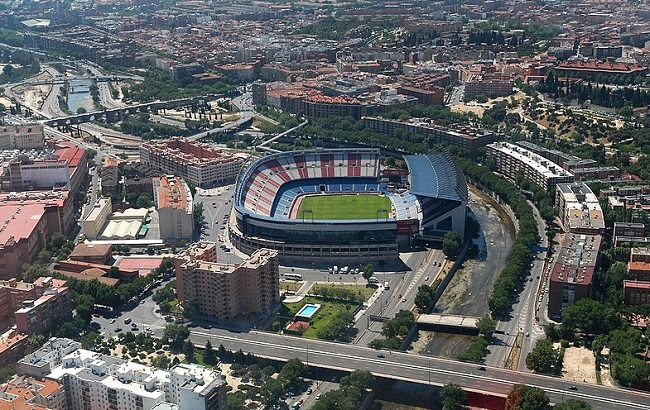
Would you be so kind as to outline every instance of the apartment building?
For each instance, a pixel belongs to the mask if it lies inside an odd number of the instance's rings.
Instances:
[[[238,265],[221,264],[216,261],[216,252],[213,256],[211,248],[214,244],[205,244],[199,243],[193,248],[205,246],[208,250],[201,252],[194,249],[189,252],[183,252],[176,257],[176,272],[179,304],[192,303],[199,315],[211,319],[248,321],[266,313],[279,303],[279,281],[278,252],[266,249],[258,249],[246,260]]]
[[[184,180],[178,177],[170,177],[165,176],[152,178],[153,186],[154,200],[159,216],[160,238],[164,240],[168,240],[191,239],[194,230],[193,199],[189,187]]]
[[[53,380],[39,380],[33,377],[27,376],[16,376],[11,380],[4,384],[0,388],[0,409],[14,409],[18,410],[22,409],[39,410],[66,410],[65,390],[61,384]]]
[[[162,403],[176,404],[182,408],[190,408],[200,410],[226,410],[226,384],[223,378],[215,371],[196,364],[180,364],[167,371],[132,362],[113,356],[100,354],[80,348],[80,344],[67,339],[51,338],[44,347],[20,360],[17,365],[17,372],[58,382],[64,387],[66,398],[66,410],[149,410]]]
[[[592,293],[592,285],[601,239],[601,235],[591,235],[567,233],[562,243],[550,275],[548,310],[549,317],[554,319],[561,318],[564,310],[581,299],[590,297]]]
[[[37,257],[38,252],[46,246],[51,234],[58,231],[49,224],[48,211],[43,204],[16,204],[0,206],[0,279],[8,279],[20,277],[21,267],[24,263],[30,263]]]
[[[45,138],[43,124],[30,124],[28,125],[6,125],[0,126],[0,150],[13,149],[43,149]]]
[[[478,148],[493,142],[496,140],[496,136],[493,132],[461,125],[448,128],[439,126],[423,120],[419,121],[405,121],[393,120],[376,117],[364,117],[364,125],[374,131],[384,133],[393,136],[400,130],[422,135],[431,139],[435,142],[457,146],[468,151],[470,157],[475,158]]]
[[[140,159],[142,164],[169,175],[178,176],[199,187],[215,185],[221,185],[233,182],[236,178],[243,164],[243,159],[229,152],[214,147],[210,145],[179,137],[175,137],[165,140],[151,140],[140,146]]]
[[[563,228],[566,232],[589,234],[603,234],[605,231],[605,223],[603,213],[597,197],[585,183],[575,182],[570,184],[562,183],[556,185],[555,204],[562,222]]]
[[[624,301],[625,305],[633,305],[650,304],[650,281],[645,281],[625,280],[623,286],[624,284]]]
[[[613,237],[615,247],[622,243],[645,244],[650,244],[650,235],[648,235],[645,224],[641,223],[634,223],[614,222]]]
[[[628,272],[630,279],[641,281],[646,281],[650,282],[650,248],[644,247],[635,247],[631,249],[630,258],[628,265]]]
[[[23,301],[22,305],[14,314],[17,330],[22,333],[29,335],[42,334],[46,333],[59,324],[72,318],[72,311],[69,290],[65,281],[48,277],[46,278],[39,278],[34,284],[37,290],[38,298]]]
[[[541,156],[519,146],[505,142],[495,142],[487,145],[486,153],[489,160],[496,168],[498,172],[515,181],[520,175],[531,182],[541,187],[547,191],[551,191],[555,189],[555,185],[559,183],[569,183],[573,181],[573,175],[556,164]]]
[[[482,72],[482,73],[473,74],[465,81],[465,95],[471,97],[481,95],[494,97],[511,95],[513,91],[514,81],[512,76],[508,74],[502,74],[487,72]]]

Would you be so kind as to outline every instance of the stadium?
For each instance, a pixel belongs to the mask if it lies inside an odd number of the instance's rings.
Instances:
[[[309,265],[356,265],[369,261],[381,266],[398,262],[399,250],[410,248],[414,239],[429,242],[441,241],[445,232],[452,230],[464,234],[467,200],[467,188],[463,175],[447,154],[404,156],[408,169],[380,169],[380,149],[366,148],[349,149],[322,149],[276,153],[256,159],[242,171],[235,190],[233,212],[228,229],[230,240],[237,249],[249,254],[262,247],[278,250],[282,264]]]

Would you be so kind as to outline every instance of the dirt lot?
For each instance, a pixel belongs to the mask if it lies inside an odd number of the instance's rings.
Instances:
[[[565,351],[563,366],[563,378],[567,380],[597,384],[595,365],[595,358],[591,350],[584,348],[569,347]],[[601,369],[601,374],[602,384],[608,386],[614,385],[611,379],[608,366],[602,364]]]

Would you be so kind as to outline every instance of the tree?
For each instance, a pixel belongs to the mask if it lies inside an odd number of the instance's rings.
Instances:
[[[168,343],[174,348],[178,348],[182,347],[185,340],[190,335],[189,329],[183,325],[170,324],[165,327],[162,338],[163,342]]]
[[[417,308],[421,311],[425,310],[431,302],[435,293],[434,289],[430,285],[425,284],[418,287],[418,292],[415,298],[415,304]]]
[[[308,371],[308,367],[300,360],[295,358],[289,360],[282,368],[280,372],[279,377],[285,381],[287,387],[291,387],[296,386],[299,381],[301,376]]]
[[[389,339],[400,336],[405,336],[408,334],[415,323],[415,318],[412,312],[407,310],[400,310],[395,316],[394,318],[389,320],[385,322],[382,328],[382,335]]]
[[[192,342],[188,339],[183,343],[183,352],[185,356],[186,361],[190,363],[192,363],[196,361],[195,354],[195,348]]]
[[[163,370],[167,370],[169,368],[170,364],[170,359],[164,354],[160,354],[156,356],[150,361],[152,366]]]
[[[151,206],[152,202],[151,198],[148,194],[144,193],[137,198],[136,205],[139,208],[147,208]]]
[[[589,298],[584,298],[565,309],[563,317],[563,324],[574,330],[579,329],[584,332],[590,334],[607,334],[612,330],[620,327],[621,319],[620,315],[610,306]]]
[[[441,391],[442,398],[443,410],[458,410],[465,409],[464,405],[467,400],[467,393],[460,387],[456,385],[452,384],[448,384],[443,387]]]
[[[279,401],[281,397],[284,392],[284,388],[283,384],[281,380],[272,378],[268,378],[261,387],[260,394],[262,398],[262,403],[267,406],[275,404]]]
[[[485,316],[477,320],[476,325],[479,329],[479,333],[489,338],[496,329],[497,321],[493,319],[488,316]]]
[[[56,250],[60,249],[68,240],[66,236],[59,232],[57,232],[52,234],[50,241],[51,246]]]
[[[454,231],[448,231],[443,237],[442,250],[446,257],[453,259],[457,257],[460,253],[461,247],[461,238],[459,233]]]
[[[538,388],[527,386],[523,384],[517,384],[512,388],[507,397],[506,400],[505,410],[547,410],[550,402],[544,391]]]
[[[208,340],[205,346],[205,350],[203,358],[205,363],[211,365],[215,365],[217,361],[216,359],[217,359],[216,353],[210,341],[211,340]]]
[[[372,388],[375,382],[375,378],[369,371],[363,370],[356,370],[348,376],[341,378],[340,383],[341,387],[344,388],[353,387],[357,389],[362,390]]]
[[[569,399],[560,404],[556,404],[553,408],[553,410],[592,410],[592,406],[586,402],[582,400],[574,399]]]
[[[560,374],[562,366],[562,353],[560,349],[554,349],[552,341],[549,339],[541,339],[529,353],[526,358],[526,364],[527,368],[538,373],[553,374]]]
[[[368,263],[363,266],[363,273],[362,275],[365,280],[369,280],[374,274],[374,268],[372,263]]]

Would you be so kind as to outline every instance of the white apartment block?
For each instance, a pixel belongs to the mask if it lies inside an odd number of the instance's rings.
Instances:
[[[488,159],[494,163],[498,172],[515,181],[520,175],[529,181],[541,187],[547,191],[551,191],[555,189],[555,185],[559,183],[568,183],[572,182],[574,178],[572,174],[549,160],[533,152],[516,145],[505,142],[494,142],[486,146],[487,150],[486,152]]]
[[[164,408],[166,403],[185,409],[208,410],[226,410],[226,383],[219,373],[195,364],[180,364],[167,371],[132,362],[113,356],[98,353],[80,348],[77,343],[67,339],[51,339],[42,349],[22,359],[18,364],[18,372],[43,373],[41,377],[56,381],[63,385],[66,393],[66,410],[149,410],[153,408]],[[53,344],[59,347],[53,350]]]

